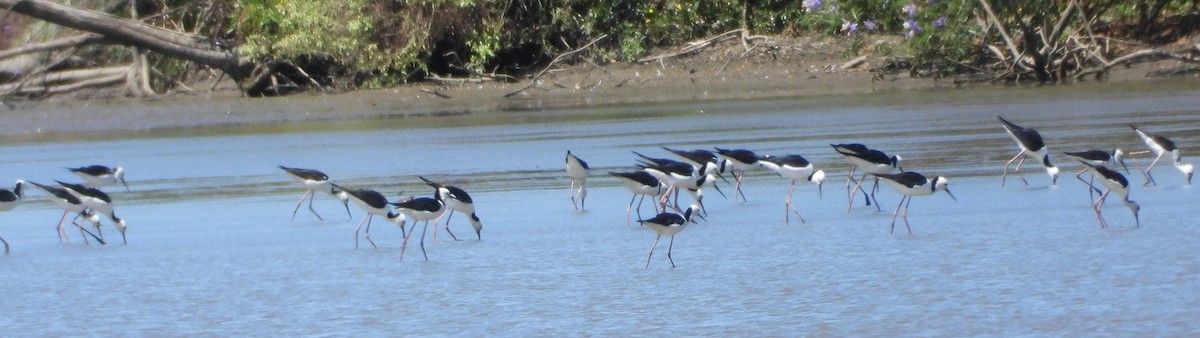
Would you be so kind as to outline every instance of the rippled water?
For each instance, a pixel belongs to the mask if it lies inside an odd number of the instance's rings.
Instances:
[[[60,214],[34,189],[25,205],[0,215],[0,234],[13,245],[13,253],[0,259],[0,325],[11,335],[550,335],[625,335],[629,334],[886,336],[1045,335],[1189,336],[1200,332],[1200,254],[1195,249],[1196,191],[1169,165],[1154,169],[1159,186],[1141,187],[1142,176],[1134,171],[1132,198],[1142,204],[1141,229],[1115,198],[1103,209],[1112,229],[1100,230],[1082,184],[1072,176],[1078,166],[1057,155],[1063,174],[1056,187],[1038,166],[1028,167],[1028,188],[1015,179],[1000,189],[998,172],[1017,149],[995,119],[996,114],[1039,129],[1053,152],[1120,147],[1128,151],[1145,148],[1127,126],[1130,122],[1169,136],[1184,149],[1185,159],[1200,151],[1200,90],[1186,83],[1151,88],[1106,86],[884,93],[865,96],[638,105],[569,110],[475,112],[436,117],[400,116],[342,121],[324,121],[11,139],[0,147],[0,176],[45,182],[77,179],[61,168],[96,163],[120,164],[127,169],[131,192],[109,188],[129,224],[129,245],[84,245],[77,231],[70,231],[71,243],[60,243],[53,228]],[[678,235],[672,270],[661,242],[648,270],[643,269],[653,233],[624,223],[628,192],[602,172],[633,169],[632,150],[666,158],[659,146],[682,148],[740,147],[771,154],[800,153],[831,174],[819,195],[813,185],[798,186],[795,198],[808,223],[783,224],[786,181],[764,171],[749,174],[743,188],[750,201],[736,203],[706,191],[709,218]],[[317,195],[316,205],[325,222],[304,211],[289,223],[290,211],[303,191],[275,167],[280,164],[322,169],[344,185],[375,188],[390,195],[428,193],[416,174],[471,190],[485,225],[482,241],[450,241],[444,232],[428,246],[428,263],[412,250],[399,261],[401,234],[395,226],[377,220],[371,230],[379,249],[354,249],[353,227],[364,213],[354,208],[352,221],[330,195]],[[856,141],[903,156],[905,169],[949,176],[957,203],[942,194],[914,199],[909,218],[915,235],[887,232],[898,195],[885,186],[878,195],[883,212],[859,204],[847,214],[844,181],[848,166],[827,145]],[[562,159],[569,149],[593,166],[586,212],[571,211]],[[301,109],[305,97],[268,100],[270,109]],[[456,215],[453,228],[470,238],[464,217]]]

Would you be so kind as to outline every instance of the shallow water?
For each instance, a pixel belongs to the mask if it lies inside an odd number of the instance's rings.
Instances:
[[[1184,336],[1200,334],[1200,254],[1195,249],[1196,192],[1170,164],[1153,170],[1159,186],[1142,188],[1142,176],[1134,171],[1131,197],[1142,205],[1140,229],[1115,196],[1103,210],[1112,228],[1101,231],[1083,188],[1061,151],[1120,148],[1130,151],[1144,148],[1127,123],[1170,136],[1188,156],[1200,150],[1200,88],[1184,85],[1104,86],[882,93],[864,96],[636,105],[569,110],[475,112],[436,117],[399,116],[341,121],[321,121],[19,138],[0,146],[0,176],[45,182],[78,180],[61,168],[97,163],[119,164],[127,169],[131,192],[108,187],[129,225],[129,245],[83,245],[78,231],[69,231],[71,243],[60,243],[52,228],[60,215],[37,190],[30,190],[28,203],[0,216],[0,234],[13,245],[13,253],[0,259],[0,327],[21,336],[96,335],[547,335],[555,333],[614,336],[632,334],[882,336],[1045,335]],[[682,148],[740,147],[771,154],[801,153],[830,174],[820,193],[810,184],[798,185],[795,198],[807,222],[783,224],[786,181],[763,170],[749,174],[743,188],[750,202],[734,202],[706,190],[708,218],[679,234],[674,270],[665,256],[668,239],[659,244],[648,270],[643,267],[654,234],[624,220],[629,193],[603,172],[633,169],[633,151],[668,158],[659,146]],[[315,205],[325,222],[303,209],[292,223],[289,211],[303,192],[275,166],[279,164],[322,169],[343,185],[374,188],[391,196],[429,193],[416,174],[472,191],[484,223],[483,240],[450,241],[444,232],[428,244],[428,263],[414,245],[400,262],[401,233],[395,226],[376,219],[371,234],[379,249],[354,249],[353,228],[364,213],[352,207],[352,221],[329,194],[317,195]],[[884,185],[878,194],[883,211],[857,204],[848,214],[844,182],[848,166],[827,145],[856,141],[903,156],[906,170],[949,176],[956,203],[942,193],[914,199],[909,218],[914,234],[888,234],[891,212],[900,196]],[[1056,187],[1037,165],[1025,168],[1030,187],[1013,178],[1001,189],[999,171],[1017,149],[996,120],[996,115],[1040,129],[1063,171]],[[562,160],[567,149],[588,161],[593,169],[586,212],[572,212]],[[308,98],[281,98],[255,106],[301,110]],[[460,237],[472,237],[462,215],[455,215],[453,228]],[[119,241],[110,225],[106,238]],[[174,109],[155,105],[133,109]]]

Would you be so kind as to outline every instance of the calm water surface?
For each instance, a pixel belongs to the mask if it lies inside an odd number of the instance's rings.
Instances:
[[[1155,169],[1158,186],[1142,187],[1142,175],[1134,171],[1131,197],[1142,204],[1141,229],[1115,197],[1103,209],[1112,229],[1100,230],[1085,189],[1061,151],[1120,148],[1130,151],[1145,149],[1128,123],[1171,137],[1189,159],[1200,152],[1200,89],[1188,82],[1166,85],[1104,86],[885,93],[861,96],[639,105],[567,110],[474,112],[434,118],[417,116],[125,132],[8,137],[0,147],[0,178],[77,181],[62,168],[102,162],[126,167],[131,191],[109,187],[129,227],[129,245],[85,245],[77,231],[69,231],[71,243],[60,243],[53,227],[61,215],[38,190],[29,190],[27,204],[0,215],[0,234],[13,245],[13,253],[0,259],[0,327],[13,336],[111,335],[547,335],[556,334],[617,336],[631,334],[877,336],[1051,335],[1184,336],[1200,334],[1200,262],[1197,193],[1170,164]],[[767,154],[803,154],[831,175],[820,193],[813,184],[798,186],[795,198],[808,224],[784,223],[785,180],[763,170],[748,175],[743,188],[750,201],[735,203],[707,190],[708,219],[678,235],[672,270],[662,242],[647,271],[643,266],[654,234],[642,227],[624,225],[629,193],[605,172],[633,170],[633,151],[667,158],[660,146],[683,148],[739,147]],[[429,262],[413,250],[400,262],[401,233],[396,226],[377,220],[371,230],[379,249],[354,249],[353,228],[364,214],[354,207],[352,220],[330,195],[317,195],[315,205],[324,222],[304,210],[290,223],[290,211],[303,191],[275,167],[280,164],[322,169],[343,185],[377,189],[391,196],[431,193],[416,174],[471,190],[484,224],[483,240],[451,241],[445,234],[427,243]],[[859,142],[903,156],[905,169],[949,177],[957,203],[942,194],[914,199],[909,219],[916,234],[888,234],[888,223],[900,195],[884,186],[878,195],[883,211],[858,204],[848,213],[844,182],[848,165],[828,147],[830,143]],[[1028,187],[1016,179],[999,188],[999,170],[1018,150],[995,119],[996,114],[1041,130],[1063,173],[1055,187],[1039,166],[1027,167]],[[562,161],[569,149],[593,166],[586,212],[572,211]],[[303,109],[358,97],[275,98],[259,109]],[[452,229],[471,238],[464,216],[456,215]],[[129,109],[203,109],[150,104]],[[1143,156],[1129,164],[1149,165]]]

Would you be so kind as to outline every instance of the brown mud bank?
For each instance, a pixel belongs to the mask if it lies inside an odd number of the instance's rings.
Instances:
[[[461,115],[501,111],[534,111],[616,105],[860,94],[897,91],[938,90],[985,86],[1011,86],[973,79],[912,77],[906,72],[880,72],[887,60],[873,55],[854,67],[846,67],[853,57],[842,57],[843,48],[826,42],[774,39],[748,49],[733,43],[690,55],[641,64],[578,62],[568,66],[556,66],[536,81],[524,80],[512,84],[472,79],[450,79],[384,89],[343,92],[315,92],[275,98],[243,98],[232,83],[219,83],[215,90],[196,94],[169,94],[156,99],[128,99],[117,93],[99,91],[54,97],[44,101],[6,102],[1,114],[0,136],[8,138],[35,138],[64,134],[119,136],[124,133],[223,125],[257,125],[299,121],[341,120],[380,117],[411,117]],[[1105,78],[1084,83],[1118,83],[1172,79],[1191,79],[1171,82],[1183,85],[1199,84],[1196,70],[1175,61],[1154,61],[1113,69]],[[1011,85],[1037,90],[1037,85]],[[214,85],[201,83],[193,88],[207,88]]]

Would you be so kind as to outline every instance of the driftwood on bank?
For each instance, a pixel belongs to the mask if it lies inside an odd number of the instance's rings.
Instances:
[[[545,67],[531,78],[529,84],[521,88],[506,94],[502,97],[511,97],[531,88],[535,88],[541,86],[541,77],[543,76],[558,63],[567,58],[586,50],[596,43],[606,38],[609,35],[605,34],[589,42],[583,46],[578,48],[558,55]]]
[[[76,8],[44,0],[0,0],[0,7],[22,14],[63,26],[100,35],[114,43],[136,46],[171,57],[187,60],[219,69],[239,80],[247,77],[255,65],[251,62],[241,58],[234,52],[223,49],[207,37],[172,31],[94,11]]]
[[[744,45],[746,41],[761,39],[766,39],[766,36],[757,36],[749,35],[749,31],[743,28],[734,30],[703,40],[690,43],[686,46],[677,50],[654,56],[647,57],[636,60],[637,63],[645,63],[657,61],[661,61],[665,59],[692,54],[730,39],[739,38]],[[752,47],[746,47],[748,51]]]

